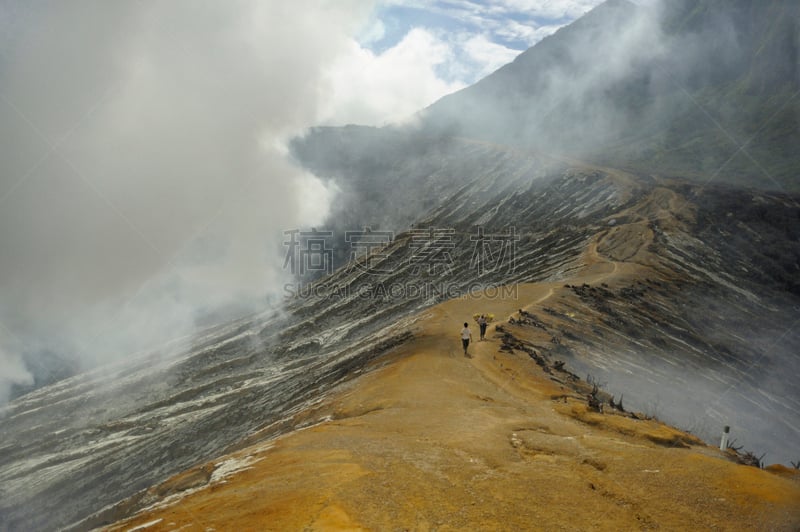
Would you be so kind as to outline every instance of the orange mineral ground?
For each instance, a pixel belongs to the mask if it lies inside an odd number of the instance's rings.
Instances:
[[[521,307],[536,315],[545,301],[555,306],[567,294],[560,283],[517,286],[516,298],[479,297],[445,302],[419,316],[413,338],[291,422],[297,429],[272,440],[254,436],[239,450],[170,479],[127,505],[119,505],[120,516],[139,510],[106,530],[655,530],[800,530],[800,477],[795,470],[775,466],[766,470],[735,463],[732,455],[706,445],[693,436],[650,419],[636,419],[619,413],[590,411],[579,384],[569,383],[561,375],[545,373],[525,352],[502,352],[497,325],[513,330],[506,322]],[[615,283],[620,267],[606,263],[588,269],[579,281]],[[484,342],[478,342],[478,329],[471,316],[479,311],[496,315]],[[462,354],[459,333],[464,321],[470,322],[474,337],[467,358]],[[537,331],[517,329],[516,337],[533,337]]]

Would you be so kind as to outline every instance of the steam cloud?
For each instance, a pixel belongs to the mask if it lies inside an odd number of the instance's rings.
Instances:
[[[208,313],[262,305],[278,293],[282,277],[281,230],[322,222],[333,191],[328,186],[287,162],[282,142],[318,121],[326,80],[323,69],[343,48],[371,6],[356,0],[329,2],[263,2],[246,0],[220,3],[59,2],[0,5],[0,161],[0,332],[0,405],[8,399],[12,384],[31,385],[34,377],[25,365],[47,352],[82,369],[119,358],[192,331],[197,320]]]
[[[630,159],[637,156],[642,134],[650,135],[669,124],[678,110],[704,114],[688,94],[716,74],[708,64],[721,70],[731,63],[742,60],[734,25],[724,12],[714,14],[714,25],[677,36],[664,32],[663,25],[680,10],[678,2],[617,0],[608,2],[589,16],[562,30],[559,38],[547,37],[537,47],[536,53],[524,53],[489,77],[459,92],[446,96],[419,114],[430,127],[467,136],[588,160],[600,159],[612,150],[624,151]],[[732,154],[739,146],[732,143],[728,147]],[[723,116],[725,128],[733,128]]]

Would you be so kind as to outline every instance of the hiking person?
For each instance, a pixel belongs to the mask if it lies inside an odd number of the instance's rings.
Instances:
[[[469,328],[468,323],[464,322],[464,327],[461,332],[462,345],[464,350],[464,355],[468,357],[467,350],[468,346],[472,338],[472,334]]]
[[[484,339],[487,327],[487,322],[486,318],[484,314],[481,314],[478,320],[477,321],[479,325],[480,329],[480,341],[484,341]]]

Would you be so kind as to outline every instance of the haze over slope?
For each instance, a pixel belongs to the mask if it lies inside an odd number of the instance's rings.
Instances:
[[[327,192],[317,179],[286,162],[284,140],[320,120],[325,83],[323,69],[350,43],[348,34],[369,8],[368,2],[235,2],[231,3],[157,2],[0,2],[0,259],[0,403],[43,384],[128,357],[171,339],[196,332],[199,324],[264,306],[267,297],[280,297],[282,227],[322,221],[327,204]]]
[[[800,4],[791,0],[747,1],[680,0],[641,8],[625,0],[612,0],[550,36],[477,84],[445,97],[420,114],[424,130],[440,131],[615,165],[686,176],[775,189],[798,189],[797,151],[800,146]]]

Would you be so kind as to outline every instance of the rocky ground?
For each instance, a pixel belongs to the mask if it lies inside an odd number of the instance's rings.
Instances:
[[[600,393],[601,411],[590,406],[591,387],[556,360],[549,330],[557,321],[556,311],[582,293],[600,290],[618,291],[634,282],[638,268],[597,260],[566,286],[561,282],[518,285],[517,298],[476,297],[449,301],[427,310],[417,324],[413,340],[396,348],[364,375],[341,386],[332,398],[291,420],[298,429],[278,438],[252,438],[248,447],[196,467],[119,506],[119,516],[137,506],[145,509],[106,530],[758,530],[796,530],[800,525],[800,474],[783,466],[765,470],[737,463],[737,455],[704,445],[697,437],[643,416],[612,409]],[[485,342],[472,342],[468,357],[462,355],[458,332],[463,322],[470,321],[477,341],[477,328],[471,317],[480,311],[496,315]]]

